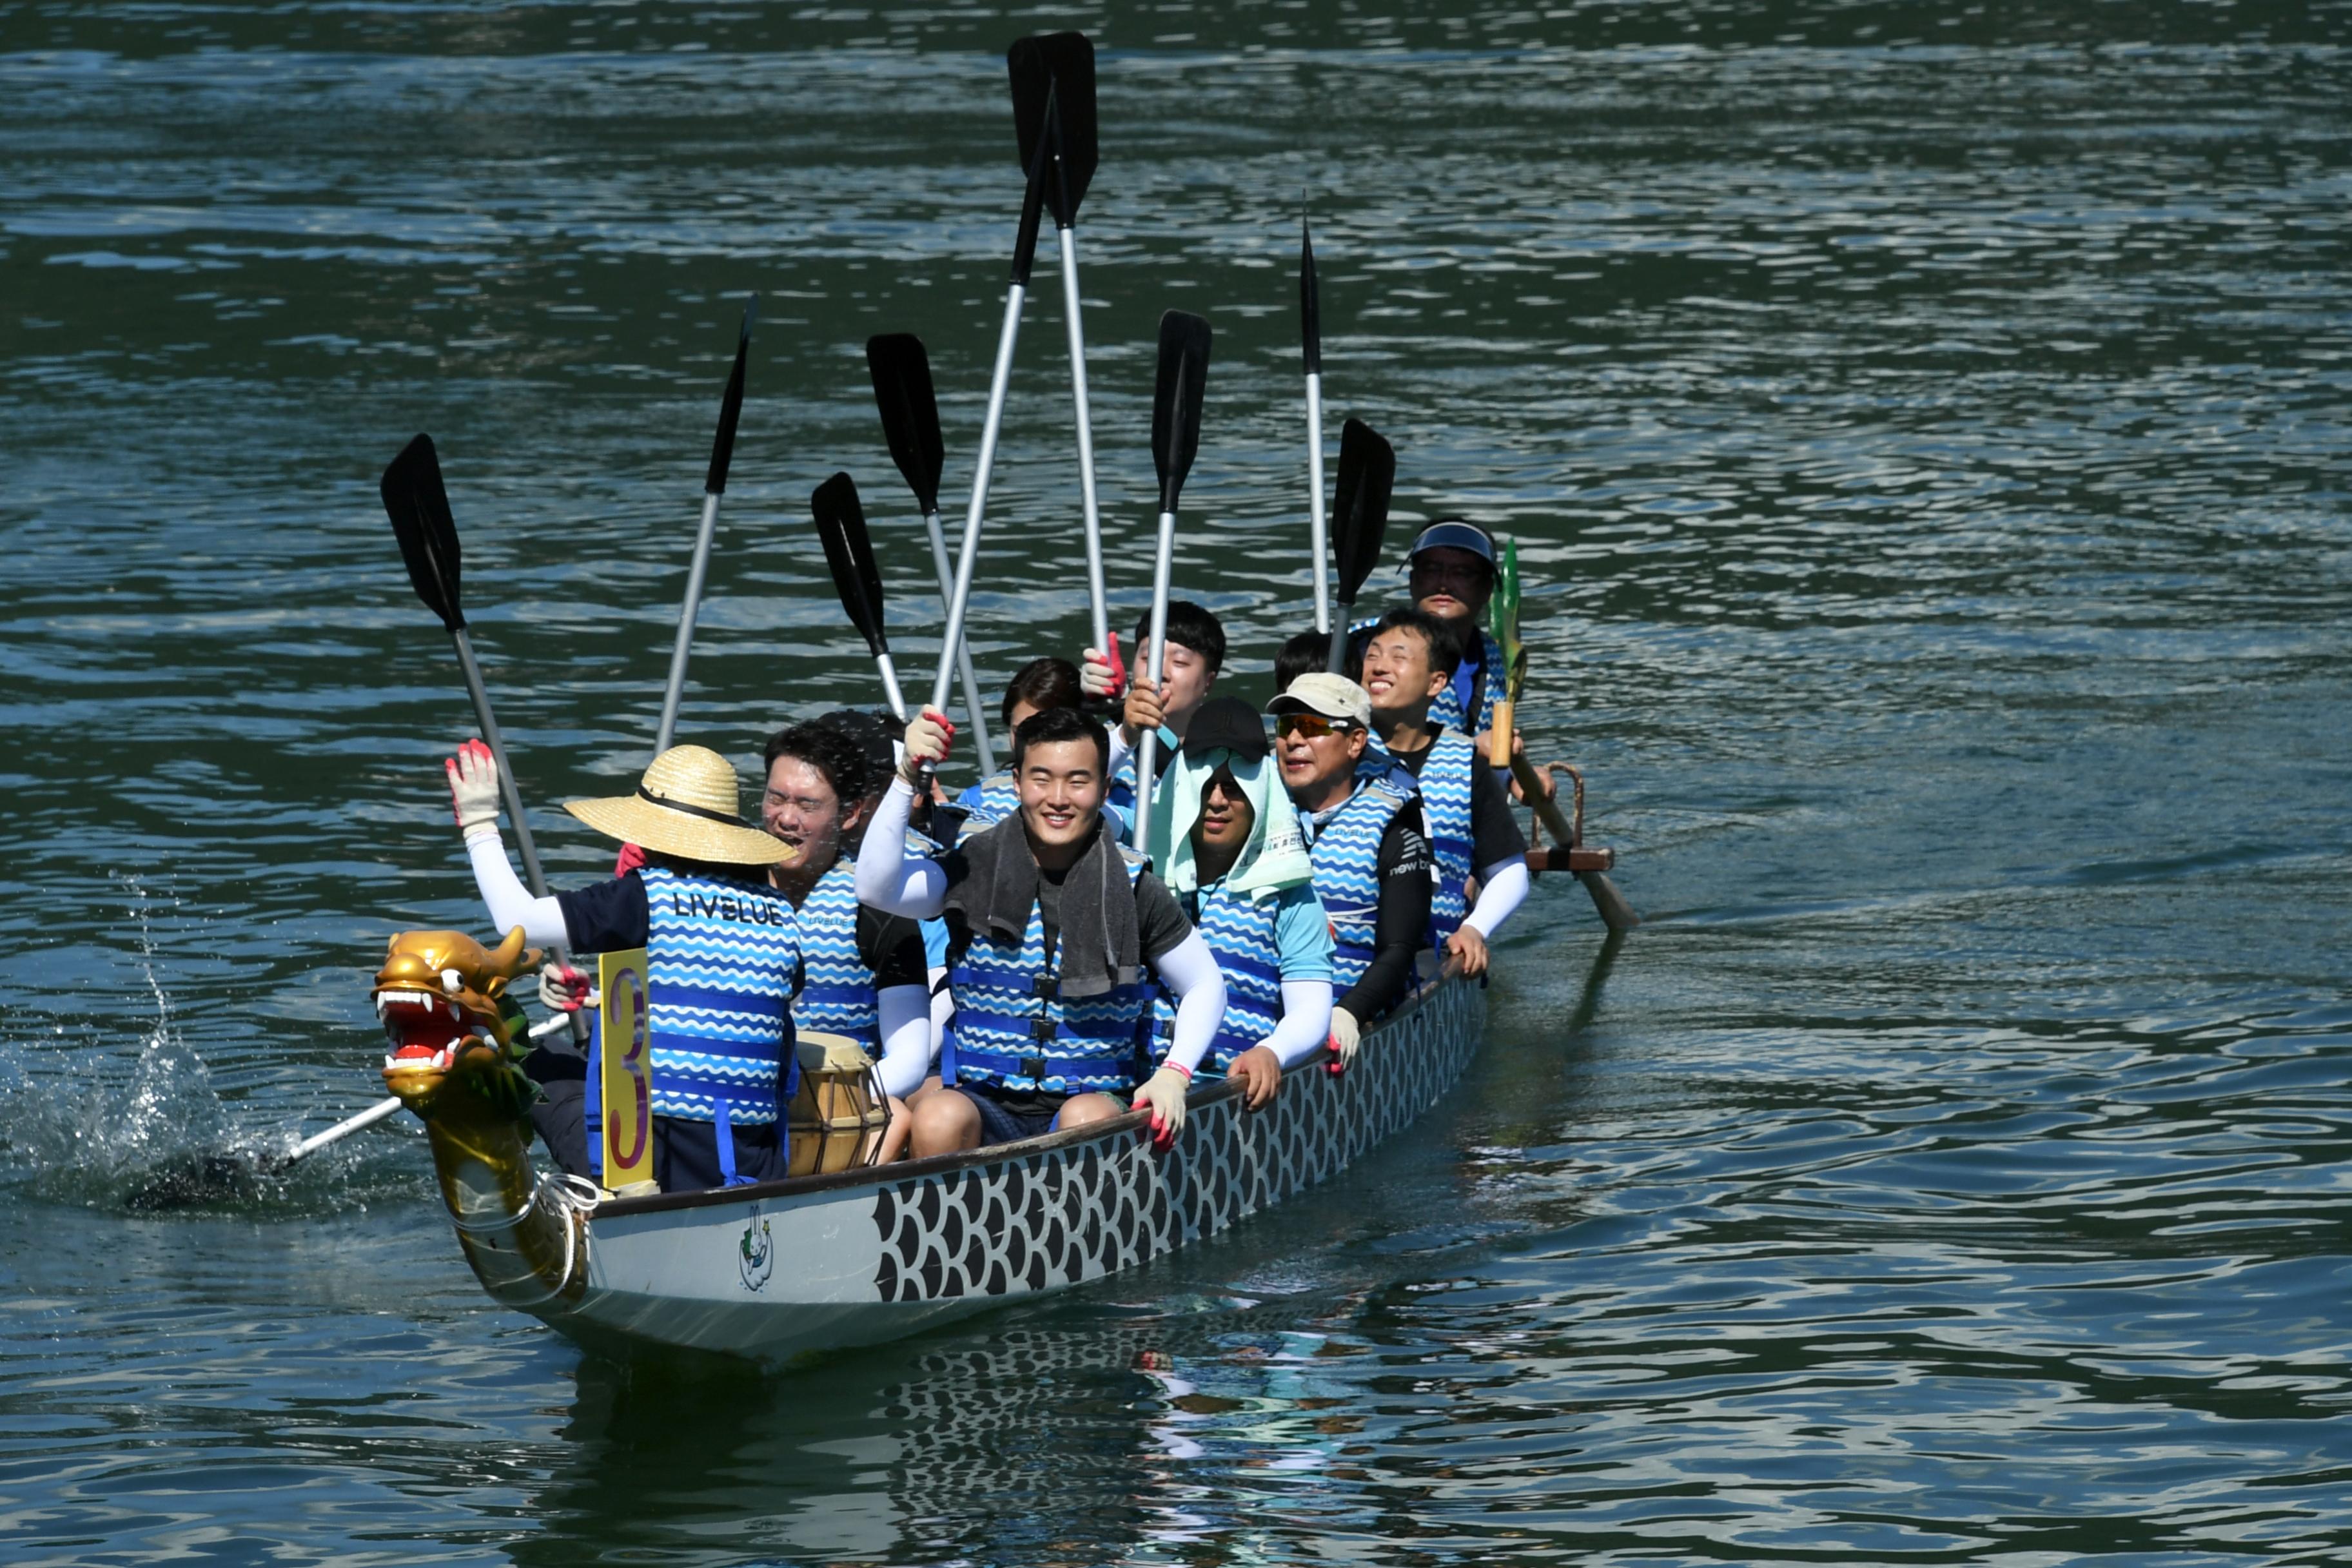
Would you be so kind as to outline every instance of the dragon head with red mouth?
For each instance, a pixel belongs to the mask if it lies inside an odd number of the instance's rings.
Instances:
[[[407,931],[393,935],[371,994],[391,1045],[382,1069],[389,1089],[414,1109],[420,1109],[462,1065],[509,1069],[516,1035],[502,1001],[512,980],[538,967],[542,952],[525,947],[523,929],[518,925],[494,951],[461,932],[444,931]]]

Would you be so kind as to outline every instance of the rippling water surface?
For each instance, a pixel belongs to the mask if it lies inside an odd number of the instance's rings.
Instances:
[[[28,4],[0,10],[0,689],[10,871],[0,936],[0,1554],[12,1563],[1497,1562],[2323,1563],[2352,1554],[2347,811],[2352,364],[2352,21],[2342,5],[2052,6],[2031,17],[1881,3],[1392,8],[1325,1],[1093,12],[599,5]],[[1273,643],[1307,618],[1292,260],[1302,199],[1322,257],[1328,398],[1395,438],[1404,520],[1464,509],[1520,537],[1535,658],[1534,747],[1589,769],[1593,827],[1650,924],[1612,952],[1576,888],[1544,885],[1508,936],[1486,1049],[1440,1110],[1335,1185],[1141,1275],[782,1377],[593,1360],[478,1297],[430,1194],[421,1135],[398,1123],[191,1210],[140,1206],[156,1176],[194,1155],[267,1152],[377,1094],[364,975],[388,930],[480,921],[433,763],[472,724],[442,636],[408,595],[374,498],[375,475],[414,430],[437,437],[465,538],[475,631],[556,879],[595,876],[606,853],[551,805],[625,781],[648,749],[719,385],[744,294],[763,298],[748,407],[683,731],[749,758],[767,728],[872,689],[805,522],[808,489],[841,466],[861,479],[890,574],[902,664],[930,663],[919,529],[878,442],[858,345],[871,331],[922,332],[941,381],[952,492],[969,478],[1016,195],[1000,51],[1021,30],[1074,24],[1100,39],[1104,155],[1080,227],[1115,594],[1125,619],[1148,595],[1150,345],[1171,305],[1215,323],[1209,420],[1176,573],[1234,631],[1235,687],[1263,696]],[[1082,636],[1057,284],[1045,269],[1023,347],[975,627],[991,676]]]

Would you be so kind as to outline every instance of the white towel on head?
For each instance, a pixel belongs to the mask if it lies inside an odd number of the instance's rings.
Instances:
[[[1286,889],[1309,883],[1313,874],[1297,816],[1287,792],[1275,777],[1270,759],[1246,761],[1221,748],[1198,761],[1179,754],[1156,784],[1148,855],[1162,881],[1180,897],[1198,891],[1199,881],[1191,833],[1201,814],[1202,796],[1208,780],[1221,765],[1228,768],[1252,805],[1254,818],[1249,839],[1224,879],[1228,889],[1263,901]]]

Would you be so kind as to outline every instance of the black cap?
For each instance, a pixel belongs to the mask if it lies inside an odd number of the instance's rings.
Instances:
[[[1253,706],[1242,699],[1228,696],[1210,699],[1194,715],[1181,747],[1184,757],[1197,761],[1218,750],[1229,750],[1246,762],[1263,761],[1271,752],[1263,717]]]

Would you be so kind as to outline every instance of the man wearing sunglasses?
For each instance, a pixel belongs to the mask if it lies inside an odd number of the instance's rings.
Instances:
[[[1361,687],[1341,676],[1317,671],[1300,675],[1267,708],[1276,720],[1276,748],[1283,776],[1309,846],[1314,888],[1327,912],[1334,942],[1333,984],[1339,994],[1331,1014],[1330,1044],[1338,1071],[1352,1061],[1363,1024],[1381,1016],[1409,992],[1414,977],[1416,955],[1429,945],[1433,860],[1415,781],[1402,766],[1365,766],[1371,720],[1370,699]]]

